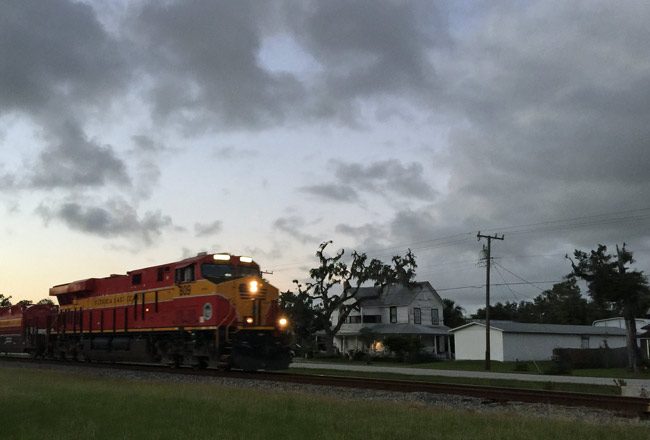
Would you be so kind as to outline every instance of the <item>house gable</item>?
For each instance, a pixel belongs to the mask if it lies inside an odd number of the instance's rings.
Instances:
[[[438,326],[442,326],[444,320],[443,313],[444,305],[441,298],[429,282],[418,282],[411,286],[395,285],[388,286],[382,291],[376,287],[360,289],[357,295],[359,299],[359,310],[352,311],[348,317],[346,324],[408,324]]]
[[[383,291],[377,288],[361,288],[356,296],[359,300],[357,310],[352,310],[338,332],[334,339],[335,346],[344,353],[354,350],[368,350],[383,353],[384,349],[381,340],[390,336],[418,337],[423,345],[423,351],[439,358],[449,358],[449,328],[443,325],[443,301],[429,282],[418,282],[410,286],[398,285],[387,286]],[[378,338],[378,342],[367,346],[360,337],[367,330]]]

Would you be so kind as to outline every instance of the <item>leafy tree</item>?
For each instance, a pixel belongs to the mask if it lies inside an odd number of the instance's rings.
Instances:
[[[490,307],[490,320],[499,320],[518,321],[519,314],[518,313],[518,304],[515,302],[511,302],[507,301],[504,303],[498,302]],[[485,319],[485,308],[479,308],[476,313],[472,316],[476,319]]]
[[[18,302],[17,305],[26,306],[32,305],[33,303],[33,301],[31,300],[22,300]]]
[[[576,278],[570,275],[565,281],[553,285],[552,289],[545,291],[534,299],[533,303],[537,320],[533,322],[560,324],[571,324],[582,325],[590,324],[588,313],[588,302],[581,294]]]
[[[534,323],[541,323],[541,313],[538,306],[534,302],[526,301],[520,301],[517,307],[517,322]]]
[[[326,255],[326,248],[332,241],[322,242],[316,254],[319,260],[319,266],[309,270],[310,280],[303,285],[294,279],[299,294],[306,294],[317,301],[328,323],[325,327],[327,350],[329,354],[334,354],[333,339],[352,310],[358,306],[358,299],[356,295],[361,287],[369,283],[381,289],[390,284],[395,283],[409,285],[414,277],[417,265],[413,254],[409,249],[405,256],[393,256],[390,264],[385,264],[376,258],[369,261],[366,254],[353,251],[351,255],[351,261],[349,265],[343,260],[345,250],[340,250],[333,256]],[[332,325],[332,316],[338,310],[338,322]],[[337,294],[336,288],[340,289]]]
[[[589,254],[580,250],[574,250],[574,260],[566,256],[570,260],[574,275],[586,281],[589,290],[589,294],[596,303],[603,305],[608,305],[625,319],[627,336],[628,368],[637,372],[641,363],[641,358],[637,342],[635,318],[644,316],[650,304],[650,292],[647,279],[643,272],[629,269],[629,265],[634,263],[633,254],[625,248],[625,244],[620,248],[616,245],[616,255],[609,254],[605,245],[599,244],[597,250],[591,250]]]
[[[554,284],[552,288],[544,291],[531,301],[497,303],[491,307],[491,318],[503,320],[510,320],[518,322],[535,323],[589,325],[595,320],[610,316],[595,301],[590,301],[582,295],[575,276],[570,274],[565,281]],[[485,314],[485,309],[479,309],[473,317],[484,320]]]
[[[453,328],[463,325],[467,322],[464,315],[464,309],[460,305],[456,305],[454,301],[449,299],[443,298],[443,321],[444,325],[448,327]]]
[[[5,296],[2,294],[0,294],[0,307],[5,307],[10,306],[12,305],[11,300],[12,297],[10,296]]]
[[[54,305],[54,303],[51,299],[47,298],[43,298],[37,302],[37,304],[42,305]]]
[[[313,350],[313,336],[316,332],[324,329],[327,323],[322,310],[318,307],[314,307],[313,302],[313,298],[304,292],[295,293],[288,291],[280,294],[280,307],[287,315],[291,323],[296,342],[304,353],[308,352]]]

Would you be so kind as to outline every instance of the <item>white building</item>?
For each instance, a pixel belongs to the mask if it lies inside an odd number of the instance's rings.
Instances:
[[[490,330],[490,358],[495,361],[536,360],[551,360],[554,348],[597,348],[602,347],[617,348],[626,346],[626,330],[613,327],[597,326],[542,324],[520,323],[509,321],[499,321],[491,321]],[[479,360],[485,358],[485,342],[486,330],[485,323],[480,321],[474,321],[451,330],[455,338],[455,359],[460,360]]]
[[[364,351],[385,352],[381,339],[387,336],[398,335],[419,337],[424,347],[424,351],[440,358],[449,358],[449,328],[443,325],[443,301],[429,282],[419,282],[410,287],[395,285],[387,286],[382,292],[377,288],[361,288],[357,294],[359,301],[359,308],[350,313],[334,340],[335,347],[342,353],[347,353],[352,350]],[[360,334],[364,327],[377,336],[376,341],[367,346]],[[338,322],[338,314],[334,313],[333,318],[334,323]]]
[[[610,318],[598,320],[594,321],[592,325],[595,326],[601,326],[614,327],[624,329],[626,328],[625,319],[622,317],[613,317],[615,318]],[[637,335],[644,332],[643,328],[648,325],[650,325],[650,319],[635,318]]]

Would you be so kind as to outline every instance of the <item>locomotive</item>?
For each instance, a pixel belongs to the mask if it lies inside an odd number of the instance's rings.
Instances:
[[[123,275],[87,279],[54,286],[48,292],[58,300],[59,305],[16,306],[0,309],[0,351],[20,351],[39,356],[90,361],[121,361],[166,363],[173,366],[190,365],[198,368],[217,367],[226,369],[235,368],[249,371],[261,369],[271,370],[287,368],[291,360],[289,322],[280,312],[278,304],[279,290],[262,278],[259,266],[250,257],[201,253],[194,257],[171,263],[130,271]]]

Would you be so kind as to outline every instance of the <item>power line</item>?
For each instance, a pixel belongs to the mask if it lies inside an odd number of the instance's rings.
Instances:
[[[517,295],[521,295],[521,296],[526,298],[526,300],[530,300],[531,298],[527,295],[522,294],[522,293],[511,288],[511,284],[507,284],[506,280],[503,274],[497,265],[495,265],[495,269],[503,281],[515,300],[517,302],[521,301],[521,298]]]
[[[545,280],[543,281],[531,281],[521,282],[491,283],[490,285],[494,287],[499,286],[526,285],[545,284],[553,284],[558,283],[564,280]],[[468,289],[484,289],[486,285],[472,285],[460,286],[445,288],[435,288],[436,292]]]
[[[604,213],[540,222],[511,225],[503,227],[485,229],[485,231],[501,231],[506,232],[510,235],[518,235],[539,232],[551,232],[581,228],[586,226],[603,225],[625,222],[643,220],[650,217],[650,207],[645,207],[621,211],[612,211]],[[377,257],[389,255],[381,252],[410,248],[414,250],[426,250],[447,247],[469,241],[473,232],[464,232],[441,237],[415,241],[402,244],[395,244],[390,247],[366,250],[366,254],[373,254]],[[287,263],[270,267],[270,269],[280,271],[306,264],[304,261],[303,262]],[[555,256],[553,254],[539,256]],[[525,258],[534,256],[520,256]]]
[[[555,220],[526,224],[514,225],[487,230],[497,230],[508,232],[509,235],[516,235],[535,232],[551,232],[578,228],[587,226],[604,225],[622,222],[634,221],[647,219],[650,215],[650,207],[639,209],[615,212],[570,218],[569,219]]]
[[[521,280],[525,282],[523,283],[529,284],[534,287],[540,290],[540,291],[544,291],[540,287],[532,283],[520,276],[509,270],[499,263],[495,262],[495,265],[497,265],[512,275]]]

